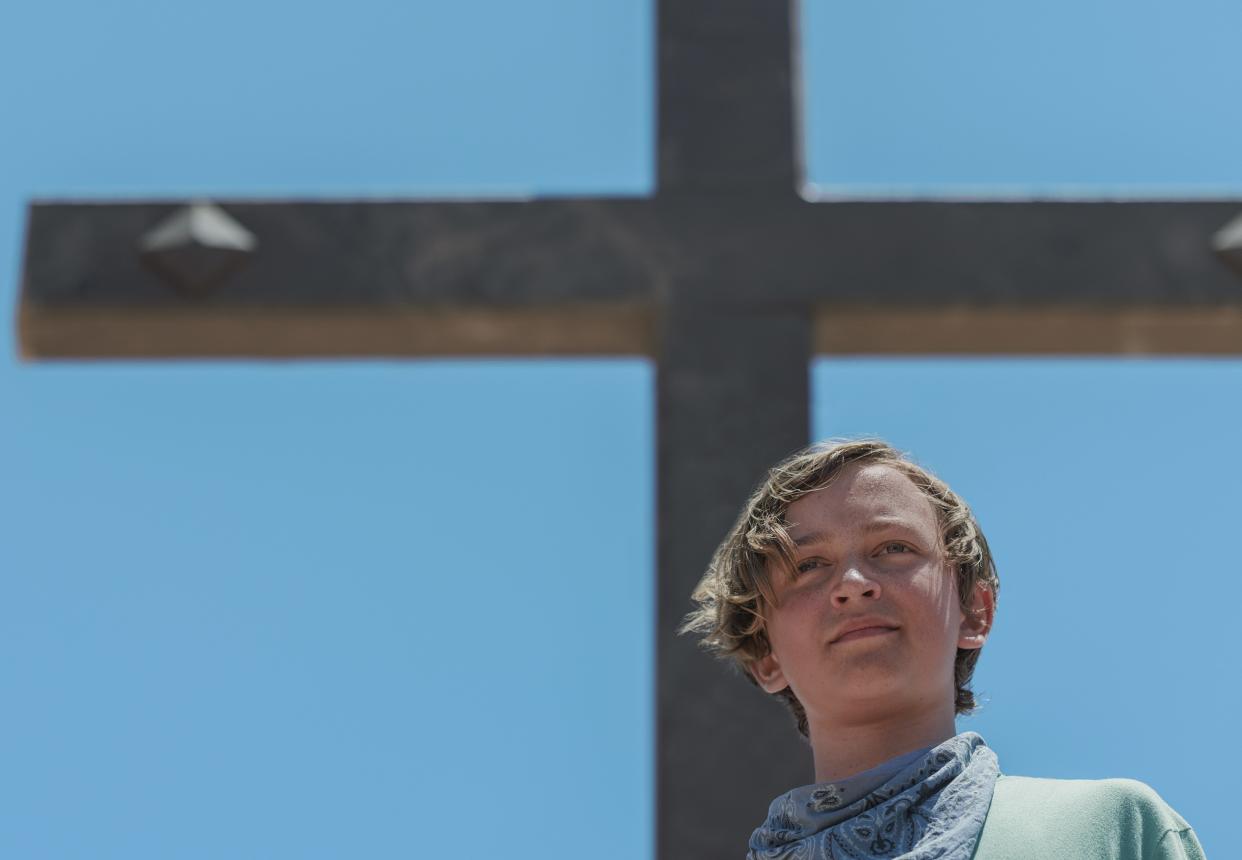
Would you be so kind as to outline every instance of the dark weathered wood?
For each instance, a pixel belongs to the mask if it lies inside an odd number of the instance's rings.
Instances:
[[[793,92],[793,37],[796,5],[790,0],[663,0],[657,3],[657,194],[755,192],[792,199],[802,183],[802,149],[798,115],[800,105]]]
[[[1242,202],[1020,203],[809,203],[743,194],[728,206],[702,197],[513,203],[223,203],[223,207],[259,237],[253,259],[214,293],[189,298],[167,287],[134,251],[139,237],[173,208],[167,204],[35,204],[31,209],[20,322],[23,348],[31,357],[168,355],[397,355],[651,352],[656,346],[649,329],[660,308],[672,300],[715,306],[815,306],[821,315],[852,314],[851,326],[879,326],[874,334],[857,330],[854,344],[886,343],[883,311],[909,315],[932,309],[1005,314],[1006,338],[985,326],[957,326],[958,352],[1057,352],[1045,322],[1059,314],[1086,314],[1102,332],[1132,330],[1135,312],[1146,313],[1141,340],[1155,351],[1200,351],[1199,327],[1187,325],[1188,316],[1242,306],[1242,282],[1212,254],[1211,236]],[[1094,349],[1080,337],[1064,339],[1062,352],[1133,351],[1135,340],[1102,335]],[[927,337],[910,340],[903,352],[943,352],[929,314]],[[833,339],[818,339],[820,350],[841,352]]]
[[[698,652],[694,642],[673,633],[689,607],[688,598],[716,544],[735,520],[740,506],[771,463],[805,444],[809,435],[808,359],[812,333],[805,308],[755,312],[673,304],[662,319],[657,386],[658,491],[657,684],[657,799],[661,813],[657,821],[658,858],[722,858],[743,856],[750,833],[763,819],[772,798],[791,787],[812,781],[810,754],[783,708],[735,674]]]
[[[520,307],[577,303],[656,305],[676,295],[713,303],[822,302],[918,305],[1097,306],[1234,304],[1242,301],[1242,282],[1212,253],[1213,232],[1242,206],[1242,201],[1035,203],[854,202],[813,204],[744,194],[724,201],[708,198],[535,201],[524,203],[438,203],[224,202],[222,206],[258,235],[260,245],[253,259],[216,293],[190,300],[165,286],[135,253],[140,235],[175,208],[172,204],[35,204],[30,207],[22,303],[40,307],[164,309],[352,307],[373,308],[453,306]]]
[[[142,236],[175,209],[178,203],[36,203],[29,213],[19,321],[22,352],[30,358],[97,357],[642,354],[658,360],[657,852],[660,860],[713,860],[741,855],[773,795],[811,778],[810,754],[779,705],[673,634],[710,554],[765,466],[808,440],[807,364],[813,352],[937,354],[1122,353],[1239,354],[1242,350],[1242,286],[1213,255],[1212,235],[1242,208],[1242,201],[1104,203],[806,202],[796,194],[803,184],[793,0],[658,0],[658,190],[653,198],[487,202],[378,202],[232,201],[220,205],[258,240],[235,273],[195,296],[171,288],[137,254]]]
[[[171,289],[143,262],[137,251],[140,237],[180,206],[176,203],[73,204],[35,203],[30,208],[22,303],[44,307],[143,309],[365,307],[381,310],[408,305],[459,305],[522,306],[532,303],[601,302],[648,302],[659,277],[617,213],[641,205],[641,201],[570,201],[414,203],[224,202],[221,207],[255,235],[259,244],[250,261],[217,290],[202,297],[187,297]]]

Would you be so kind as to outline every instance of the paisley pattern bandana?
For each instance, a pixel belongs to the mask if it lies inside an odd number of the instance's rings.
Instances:
[[[908,763],[877,786],[858,796],[845,781],[836,784],[820,783],[793,789],[772,802],[766,822],[752,833],[748,860],[920,860],[970,860],[990,806],[999,768],[996,756],[976,732],[964,732],[927,751],[904,757]]]

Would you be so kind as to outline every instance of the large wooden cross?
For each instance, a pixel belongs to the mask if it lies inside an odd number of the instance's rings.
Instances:
[[[694,583],[764,466],[809,441],[808,362],[816,354],[1242,353],[1242,286],[1220,262],[1242,238],[1221,232],[1214,258],[1211,237],[1242,208],[1242,202],[810,202],[803,200],[793,0],[658,0],[658,189],[653,197],[482,202],[227,202],[187,210],[170,203],[36,203],[30,208],[20,314],[21,347],[27,357],[641,355],[657,361],[658,466],[657,781],[657,856],[663,860],[711,860],[739,856],[774,795],[811,778],[809,753],[778,706],[674,635]]]

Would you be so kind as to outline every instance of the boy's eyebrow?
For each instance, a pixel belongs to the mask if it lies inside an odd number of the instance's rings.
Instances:
[[[906,524],[903,520],[895,518],[887,518],[871,520],[863,526],[863,531],[867,533],[882,531],[895,527],[901,527]],[[814,531],[791,539],[796,546],[801,547],[827,542],[829,538],[828,532]]]

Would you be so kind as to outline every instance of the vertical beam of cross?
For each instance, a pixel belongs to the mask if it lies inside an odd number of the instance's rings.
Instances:
[[[812,344],[811,319],[803,313],[680,307],[665,315],[657,388],[658,417],[657,760],[657,857],[661,860],[743,857],[750,831],[760,823],[771,797],[811,779],[809,750],[799,741],[791,722],[767,696],[721,667],[713,667],[692,641],[673,632],[689,607],[689,594],[753,484],[772,461],[806,443],[808,432],[808,358]]]
[[[756,284],[720,282],[677,283],[663,306],[657,385],[657,789],[656,856],[661,860],[708,860],[743,856],[750,831],[761,821],[770,797],[810,779],[809,754],[772,702],[718,665],[713,669],[692,641],[674,635],[694,585],[753,485],[770,463],[806,443],[809,433],[808,366],[812,349],[812,322],[808,307],[758,308],[743,297],[756,295]],[[658,196],[721,195],[729,207],[795,195],[801,176],[791,43],[794,23],[790,0],[658,0]]]
[[[802,150],[796,69],[795,0],[657,0],[657,181],[659,195],[691,193],[757,193],[794,196],[802,181]]]

